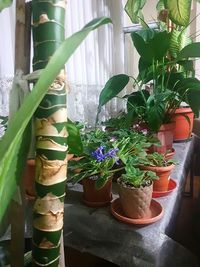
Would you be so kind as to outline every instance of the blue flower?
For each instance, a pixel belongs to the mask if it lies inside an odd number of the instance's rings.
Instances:
[[[117,147],[116,149],[114,148],[108,149],[110,150],[106,153],[104,153],[105,147],[106,146],[101,146],[99,147],[93,152],[91,154],[96,160],[100,162],[107,158],[115,158],[117,156],[116,153],[118,151]]]
[[[109,151],[104,155],[107,157],[113,158],[117,156],[116,153],[119,149],[115,148],[117,149],[114,148],[113,148],[109,149]]]
[[[93,152],[90,154],[98,161],[102,161],[106,158],[106,154],[104,154],[104,152],[105,146],[101,146],[98,148]]]

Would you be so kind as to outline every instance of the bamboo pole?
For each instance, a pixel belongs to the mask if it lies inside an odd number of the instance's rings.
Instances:
[[[67,115],[65,77],[64,65],[63,68],[58,76],[50,87],[46,95],[40,104],[35,114],[36,142],[36,169],[35,184],[37,196],[34,207],[33,222],[33,248],[32,255],[33,261],[32,266],[42,266],[55,267],[59,266],[60,258],[60,248],[63,225],[64,204],[67,164],[67,131],[66,129]],[[65,4],[65,0],[32,0],[33,22],[33,35],[34,47],[33,70],[44,69],[52,55],[60,44],[64,39]]]
[[[25,2],[24,0],[16,0],[16,17],[15,40],[15,72],[19,69],[25,73],[29,73],[30,65],[30,12],[30,4]],[[11,244],[10,251],[11,257],[10,259],[11,267],[20,267],[24,266],[24,229],[25,225],[24,218],[24,191],[22,183],[20,186],[21,204],[14,201],[11,202],[10,212],[11,230]]]

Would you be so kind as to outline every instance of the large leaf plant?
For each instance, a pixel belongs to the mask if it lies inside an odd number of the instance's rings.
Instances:
[[[162,123],[169,122],[172,115],[176,108],[184,101],[189,104],[194,112],[198,115],[200,107],[200,84],[199,80],[195,78],[194,64],[194,59],[200,56],[200,43],[193,43],[192,39],[187,35],[187,29],[190,24],[191,0],[158,0],[156,7],[158,15],[158,27],[160,32],[149,29],[142,12],[147,0],[128,0],[125,6],[125,10],[133,23],[140,23],[144,29],[131,35],[135,47],[140,56],[138,68],[139,72],[137,79],[124,74],[120,74],[113,77],[107,82],[100,95],[97,119],[103,105],[120,93],[131,80],[134,89],[129,95],[123,96],[127,101],[127,112],[124,119],[127,126],[137,120],[145,122],[152,131],[157,131]],[[147,83],[151,83],[150,90],[145,89]]]
[[[171,33],[164,31],[158,31],[147,28],[131,34],[134,46],[139,54],[140,56],[138,67],[139,71],[138,77],[134,78],[125,74],[116,75],[110,79],[100,93],[98,111],[99,114],[103,105],[116,96],[124,89],[128,82],[132,82],[133,89],[131,93],[127,95],[124,95],[123,99],[127,100],[127,111],[125,119],[130,124],[137,120],[145,122],[152,131],[156,132],[159,128],[161,124],[169,122],[175,110],[180,104],[183,101],[187,102],[196,114],[200,109],[198,98],[200,101],[200,81],[192,76],[193,72],[193,68],[191,68],[191,58],[193,61],[195,57],[200,57],[200,43],[192,43],[187,45],[179,51],[178,49],[173,58],[169,53],[171,42]],[[147,84],[149,84],[148,90],[147,88]],[[182,67],[184,64],[184,70]]]

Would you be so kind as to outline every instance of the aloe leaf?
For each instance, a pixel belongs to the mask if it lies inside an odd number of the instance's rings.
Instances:
[[[109,18],[105,17],[101,17],[103,18],[96,19],[91,22],[81,30],[65,40],[54,54],[50,60],[48,64],[44,70],[42,70],[41,75],[39,79],[31,93],[26,97],[22,105],[18,111],[13,117],[10,121],[9,126],[5,134],[0,142],[0,152],[1,150],[0,159],[0,202],[4,204],[1,205],[0,214],[0,222],[2,218],[16,188],[16,186],[20,179],[23,170],[22,166],[17,165],[21,161],[25,161],[25,155],[19,155],[20,148],[24,146],[23,145],[24,140],[23,135],[24,131],[36,109],[46,93],[49,87],[59,73],[60,69],[62,69],[64,65],[76,49],[89,33],[91,31],[104,24],[111,22]]]
[[[12,4],[12,0],[0,0],[0,13],[4,8],[8,7]]]
[[[169,13],[169,17],[172,21],[173,22],[181,26],[187,26],[189,23],[190,17],[191,5],[192,1],[190,0],[164,0],[165,8],[168,9]]]

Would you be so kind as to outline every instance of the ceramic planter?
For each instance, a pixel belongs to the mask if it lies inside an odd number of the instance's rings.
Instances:
[[[161,191],[166,191],[168,190],[168,186],[170,178],[170,174],[173,169],[176,166],[173,164],[170,165],[165,167],[149,166],[143,166],[139,167],[143,170],[154,171],[159,178],[159,179],[154,181],[153,184],[153,191],[158,191],[163,192]]]
[[[152,191],[153,189],[152,184],[149,186],[138,188],[130,187],[125,185],[120,182],[120,178],[116,181],[118,181],[119,189],[119,197],[124,214],[129,218],[138,219],[144,218],[149,216],[150,211],[150,207],[152,196]]]
[[[171,150],[172,149],[173,141],[173,136],[174,132],[175,124],[174,122],[170,122],[172,123],[163,124],[158,131],[157,135],[156,135],[161,144],[160,146],[153,145],[152,148],[152,152],[157,152],[162,154],[166,153],[167,150]]]
[[[83,200],[86,205],[92,207],[96,207],[105,206],[110,203],[110,202],[112,198],[112,179],[109,179],[105,185],[101,188],[100,189],[96,189],[95,185],[95,181],[94,179],[86,178],[82,180],[83,190]]]
[[[191,108],[180,108],[176,109],[175,113],[173,116],[173,121],[175,122],[174,137],[174,141],[180,141],[187,140],[191,135],[193,127],[194,114]]]

